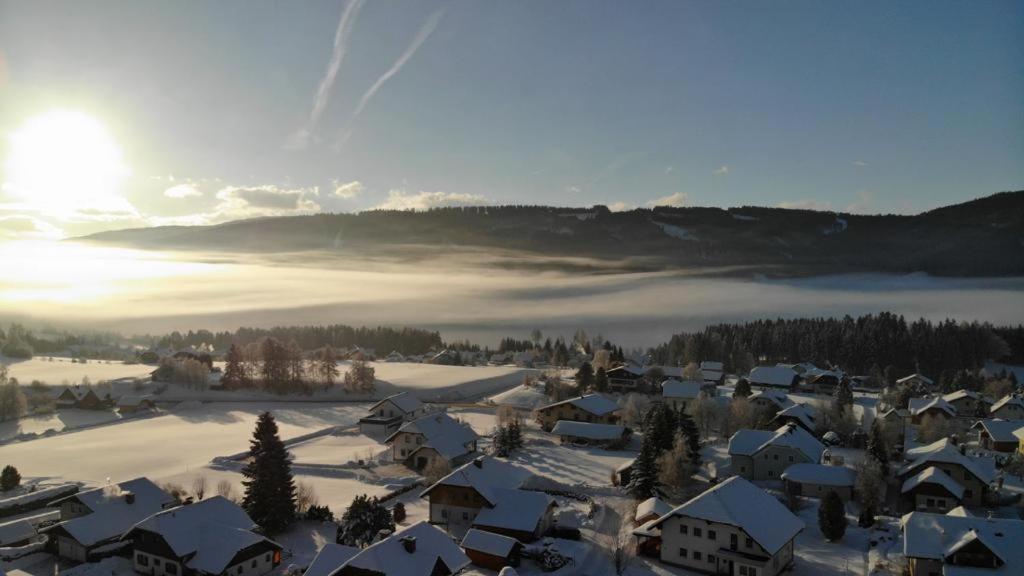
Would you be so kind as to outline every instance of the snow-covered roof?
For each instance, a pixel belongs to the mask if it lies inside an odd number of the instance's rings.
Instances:
[[[909,413],[913,416],[925,413],[926,411],[934,409],[940,410],[946,413],[951,417],[954,417],[958,414],[956,408],[940,397],[934,398],[910,398],[908,402]]]
[[[901,476],[919,469],[930,463],[939,463],[958,464],[970,472],[983,483],[988,484],[994,479],[995,474],[992,466],[962,454],[951,442],[942,442],[941,440],[924,447],[928,450],[917,449],[919,455],[911,462],[900,469],[899,474]]]
[[[1000,409],[1008,405],[1016,405],[1024,409],[1024,400],[1017,396],[1012,394],[1010,394],[995,402],[990,408],[990,412],[994,413]]]
[[[978,400],[983,397],[977,392],[964,389],[959,390],[942,395],[942,399],[948,402],[952,402],[966,398],[973,400]]]
[[[943,449],[947,446],[954,446],[951,439],[947,437],[945,437],[928,444],[907,449],[904,453],[904,458],[908,461],[912,461],[922,456],[934,453]]]
[[[784,425],[774,431],[743,429],[736,432],[729,440],[728,453],[738,455],[753,456],[769,446],[786,446],[797,450],[802,453],[813,462],[818,462],[825,448],[823,444],[802,428],[794,425]]]
[[[896,382],[898,384],[903,384],[910,381],[914,380],[918,380],[928,385],[932,385],[933,381],[929,378],[925,376],[918,373],[916,373],[897,379]]]
[[[751,370],[748,379],[751,383],[755,384],[786,387],[791,387],[798,374],[792,368],[785,366],[758,366]]]
[[[813,406],[802,404],[794,404],[781,410],[775,416],[776,419],[792,418],[799,420],[807,429],[813,430],[815,427],[815,421],[817,417],[817,412]]]
[[[126,395],[120,397],[117,402],[118,407],[127,407],[138,406],[146,401],[153,402],[153,396],[149,395]]]
[[[369,412],[375,411],[378,407],[387,402],[390,402],[405,413],[411,413],[424,407],[422,402],[415,396],[407,392],[402,392],[383,399],[370,407]]]
[[[667,519],[674,516],[682,516],[727,524],[741,528],[772,556],[805,527],[804,523],[775,498],[743,478],[734,476],[716,485],[673,510],[658,520],[650,528],[657,528]]]
[[[951,576],[1019,574],[1024,572],[1024,547],[1019,544],[1024,541],[1024,521],[1016,519],[986,518],[959,515],[913,512],[900,519],[903,528],[904,552],[905,557],[935,560],[945,563],[941,572],[946,576]],[[987,566],[983,568],[949,563],[952,554],[971,542],[979,542],[1003,562],[1002,566]]]
[[[493,506],[498,502],[495,489],[512,489],[521,487],[534,473],[524,468],[490,456],[481,456],[461,466],[423,491],[420,496],[425,497],[438,486],[471,487]]]
[[[702,370],[714,370],[720,372],[724,370],[724,366],[723,362],[717,361],[701,361],[698,367]]]
[[[901,493],[906,493],[911,491],[923,484],[930,484],[940,486],[959,500],[963,498],[964,488],[947,474],[938,468],[931,466],[904,481],[901,488]]]
[[[189,557],[185,564],[194,570],[210,574],[221,574],[238,552],[263,541],[271,542],[264,537],[251,531],[257,526],[241,507],[221,496],[215,496],[189,505],[179,506],[153,515],[136,524],[134,529],[149,531],[161,535],[177,557],[182,558]]]
[[[391,442],[395,436],[401,433],[421,434],[426,438],[420,448],[429,447],[434,449],[443,456],[450,459],[468,453],[466,445],[476,440],[478,436],[470,426],[459,422],[444,412],[437,412],[405,423],[397,431],[387,438],[384,442]]]
[[[977,421],[971,428],[983,428],[995,442],[1017,442],[1019,437],[1017,434],[1018,431],[1024,432],[1024,421],[1018,420],[986,419],[982,419]]]
[[[601,416],[612,413],[620,409],[618,404],[611,400],[599,394],[590,394],[550,404],[539,409],[542,411],[561,405],[568,404],[597,416]]]
[[[463,551],[447,534],[425,521],[421,521],[364,549],[338,568],[350,567],[392,576],[430,576],[439,560],[453,575],[468,565],[470,561]],[[409,551],[402,541],[409,538],[414,539],[413,551]]]
[[[478,551],[490,555],[505,558],[509,557],[513,550],[520,544],[517,540],[506,536],[476,529],[469,529],[463,539],[461,545],[463,549]]]
[[[841,466],[831,466],[809,463],[798,463],[790,466],[782,473],[781,478],[792,482],[842,487],[854,485],[856,477],[855,471],[849,468]]]
[[[61,502],[71,499],[76,499],[90,509],[91,513],[62,522],[52,527],[63,529],[81,544],[88,546],[121,536],[125,532],[138,522],[174,503],[174,498],[165,492],[148,479],[143,477],[113,485],[82,492],[57,501]]]
[[[758,399],[761,399],[769,401],[775,404],[780,410],[795,405],[785,392],[774,390],[761,390],[763,391],[754,392],[748,399],[751,403]]]
[[[551,433],[555,435],[575,437],[583,438],[591,440],[614,440],[621,439],[625,432],[625,427],[620,425],[614,425],[572,421],[558,420],[554,426]]]
[[[635,518],[640,519],[653,515],[654,517],[659,518],[667,514],[672,511],[672,506],[668,503],[656,497],[651,497],[637,505],[635,514]]]
[[[0,524],[0,547],[8,546],[12,543],[23,541],[34,537],[37,533],[35,528],[29,520],[22,519]]]
[[[346,562],[352,558],[362,550],[360,548],[338,544],[333,542],[327,542],[319,551],[312,562],[303,574],[303,576],[328,576]]]
[[[698,381],[689,380],[685,381],[681,381],[673,379],[669,379],[662,382],[662,394],[664,398],[696,399],[700,394],[703,383]]]
[[[514,489],[497,488],[491,491],[497,502],[491,507],[482,508],[473,521],[474,526],[529,532],[534,531],[551,505],[555,502],[553,497],[543,492]]]

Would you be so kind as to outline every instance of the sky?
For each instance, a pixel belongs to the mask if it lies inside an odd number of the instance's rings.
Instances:
[[[469,204],[607,205],[615,209],[651,206],[783,206],[866,213],[914,213],[1024,186],[1024,3],[925,1],[622,2],[521,0],[516,2],[331,0],[288,2],[222,0],[210,2],[0,0],[0,237],[60,237],[107,229],[168,224],[208,224],[256,216]]]

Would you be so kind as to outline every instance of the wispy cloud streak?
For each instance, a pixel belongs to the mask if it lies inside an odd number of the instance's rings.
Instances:
[[[430,16],[416,34],[407,48],[388,70],[376,80],[372,86],[362,95],[353,115],[353,120],[359,116],[380,88],[389,80],[399,72],[402,68],[414,55],[435,30],[444,15],[444,11],[437,11]]]
[[[348,41],[352,27],[365,0],[351,0],[346,6],[342,13],[335,35],[332,54],[328,66],[315,94],[312,108],[308,119],[304,126],[294,133],[287,144],[288,148],[305,148],[308,144],[329,100],[330,93],[335,83],[347,50]]]

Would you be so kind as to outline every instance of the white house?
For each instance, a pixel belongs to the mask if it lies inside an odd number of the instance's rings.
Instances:
[[[940,574],[950,576],[1004,576],[1024,574],[1024,521],[1013,519],[976,517],[959,513],[940,514],[923,512],[912,512],[901,519],[903,538],[903,553],[908,562],[909,576],[930,576]]]
[[[362,550],[328,573],[334,576],[446,576],[456,574],[470,564],[470,560],[449,535],[426,522],[421,521],[382,540]]]
[[[628,430],[625,426],[610,424],[597,424],[593,423],[559,420],[551,430],[552,435],[559,436],[562,443],[608,446],[614,446],[623,444],[629,439]]]
[[[742,477],[755,480],[769,480],[779,478],[786,469],[797,463],[819,463],[825,448],[823,444],[802,428],[791,423],[772,431],[744,429],[736,432],[729,440],[728,451],[731,458],[731,472]]]
[[[831,491],[835,492],[845,501],[852,500],[856,476],[855,470],[841,466],[831,466],[813,463],[798,463],[790,466],[782,473],[781,478],[786,484],[788,490],[793,494],[817,498],[822,498]]]
[[[443,411],[425,416],[404,424],[393,434],[384,441],[391,446],[392,460],[403,463],[417,470],[423,470],[432,463],[439,460],[451,465],[458,465],[475,453],[478,436],[471,427],[456,420]]]
[[[774,576],[785,570],[792,564],[795,538],[804,528],[804,523],[772,496],[742,478],[734,476],[718,484],[673,510],[656,521],[639,534],[641,538],[656,532],[661,538],[660,561],[688,569],[717,574],[752,576]]]
[[[693,407],[701,393],[704,382],[695,381],[691,380],[683,381],[672,379],[668,379],[661,383],[662,389],[662,400],[669,406],[678,411],[692,412]]]
[[[387,435],[396,431],[402,424],[425,415],[425,407],[417,397],[407,392],[403,392],[384,398],[369,408],[369,415],[359,420],[360,433],[367,435]]]

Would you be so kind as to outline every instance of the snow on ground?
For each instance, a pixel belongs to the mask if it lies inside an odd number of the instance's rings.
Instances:
[[[560,445],[553,436],[548,439],[528,439],[524,450],[514,453],[509,461],[523,466],[539,475],[545,476],[562,484],[571,485],[610,486],[612,472],[622,464],[636,457],[637,452],[633,450],[610,451],[597,448]]]
[[[89,410],[67,409],[48,414],[28,416],[15,420],[0,422],[0,441],[9,440],[23,434],[43,434],[49,430],[60,431],[116,421],[122,418],[115,410]]]
[[[24,477],[49,477],[95,484],[104,484],[107,478],[121,480],[144,476],[156,479],[184,472],[210,463],[213,458],[246,451],[257,417],[262,411],[269,410],[275,414],[282,438],[287,439],[333,426],[354,424],[365,413],[367,406],[356,404],[337,405],[288,403],[284,404],[233,404],[218,403],[193,406],[159,417],[128,421],[115,425],[87,429],[68,434],[0,446],[0,462],[15,464]]]
[[[289,447],[294,462],[304,464],[337,465],[360,460],[373,460],[376,455],[386,450],[387,446],[378,438],[374,438],[354,432],[345,431],[337,434],[318,437]]]
[[[550,403],[550,399],[545,395],[541,386],[518,386],[509,390],[493,396],[487,399],[488,402],[501,406],[510,406],[521,409],[528,410],[532,410],[546,405]]]
[[[85,375],[94,383],[104,380],[111,380],[123,378],[148,378],[155,366],[143,364],[125,364],[119,361],[89,360],[85,363],[71,363],[70,358],[58,357],[35,357],[27,360],[0,358],[0,362],[8,365],[9,375],[16,378],[23,384],[38,380],[51,385],[58,385],[65,381],[72,384],[80,382]]]
[[[835,543],[826,541],[818,527],[817,512],[820,501],[813,499],[802,499],[803,506],[797,514],[807,527],[796,537],[795,548],[795,566],[792,574],[799,576],[860,575],[866,574],[869,544],[871,530],[856,526],[856,514],[847,513],[848,526],[842,539]]]
[[[496,409],[492,408],[454,408],[447,411],[450,416],[470,425],[477,434],[483,436],[491,434],[496,426]]]

